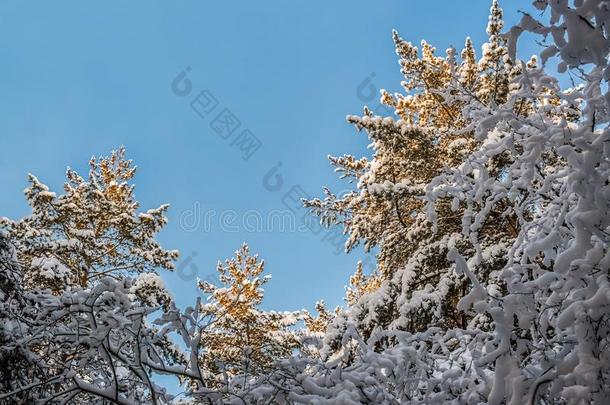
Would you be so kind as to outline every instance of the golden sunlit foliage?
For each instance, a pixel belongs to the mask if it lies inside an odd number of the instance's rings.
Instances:
[[[70,168],[66,172],[67,181],[64,186],[64,194],[59,197],[33,175],[29,176],[30,186],[24,191],[33,213],[19,221],[4,220],[2,224],[15,242],[20,262],[31,265],[32,269],[25,275],[27,283],[35,282],[39,285],[44,285],[57,291],[73,285],[88,286],[93,279],[122,274],[134,274],[153,271],[158,267],[172,269],[174,260],[179,256],[177,251],[163,249],[154,237],[168,221],[165,216],[168,204],[138,214],[139,204],[134,196],[134,186],[129,183],[137,170],[125,156],[125,148],[120,148],[108,157],[92,158],[89,162],[89,175],[87,180]]]
[[[355,322],[359,323],[366,337],[375,327],[389,327],[416,331],[435,325],[446,327],[463,326],[467,319],[455,306],[467,289],[468,280],[453,273],[452,263],[446,258],[449,247],[456,247],[467,257],[474,254],[472,241],[464,240],[460,237],[463,213],[470,208],[450,199],[440,199],[432,208],[423,197],[434,178],[466,163],[465,159],[479,144],[472,123],[481,119],[479,111],[507,103],[509,92],[519,90],[519,85],[510,85],[523,68],[521,64],[510,60],[505,40],[500,34],[503,26],[502,11],[495,0],[491,8],[487,30],[489,38],[478,61],[472,42],[468,37],[458,59],[456,49],[449,48],[443,57],[437,55],[434,47],[423,40],[420,49],[393,32],[393,38],[403,78],[401,92],[381,91],[381,102],[394,110],[395,117],[376,116],[365,106],[363,116],[349,116],[348,121],[367,133],[372,142],[373,155],[369,158],[356,158],[350,155],[330,158],[331,163],[340,174],[358,187],[340,197],[325,189],[325,199],[313,199],[306,203],[325,225],[341,225],[348,236],[345,248],[349,251],[362,243],[366,250],[377,249],[377,268],[369,275],[365,275],[360,265],[351,279],[346,298],[348,306],[362,306]],[[480,277],[485,280],[503,265],[503,250],[517,233],[515,216],[503,214],[501,201],[492,212],[479,233],[480,243],[491,250],[477,267]],[[511,155],[498,156],[490,170],[496,176],[502,176],[503,169],[511,160]],[[522,102],[520,114],[527,115],[533,107]],[[437,220],[434,227],[429,221],[432,209]],[[535,59],[524,68],[535,69]]]
[[[269,276],[263,276],[264,264],[256,255],[250,255],[249,247],[245,244],[235,252],[235,256],[218,265],[217,269],[220,287],[207,282],[199,281],[199,288],[209,296],[209,301],[202,306],[202,313],[212,319],[212,323],[200,333],[201,346],[203,350],[201,361],[209,376],[238,375],[250,376],[259,374],[268,370],[276,359],[287,356],[300,345],[296,333],[288,329],[300,319],[300,313],[264,311],[260,309],[263,298],[262,286],[269,280]],[[211,381],[210,384],[221,384],[223,381]]]

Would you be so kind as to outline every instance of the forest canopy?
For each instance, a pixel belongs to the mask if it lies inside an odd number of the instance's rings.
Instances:
[[[53,191],[32,174],[24,194],[32,213],[20,219],[0,219],[0,403],[108,404],[610,404],[610,91],[609,40],[610,2],[604,0],[536,1],[516,26],[506,27],[499,1],[492,0],[487,28],[487,41],[478,49],[470,38],[463,39],[464,47],[440,52],[424,40],[419,46],[391,32],[402,80],[400,92],[381,91],[379,100],[392,114],[380,117],[365,105],[361,115],[349,115],[346,121],[370,139],[371,156],[329,156],[330,164],[351,189],[340,195],[325,187],[322,196],[302,202],[325,227],[338,227],[347,237],[346,252],[358,246],[376,253],[376,267],[368,272],[360,262],[348,282],[344,306],[329,310],[321,299],[315,312],[263,310],[264,287],[270,280],[264,261],[245,244],[216,268],[216,282],[198,280],[199,297],[187,308],[178,308],[161,277],[174,268],[180,253],[162,246],[156,237],[167,223],[168,204],[144,210],[134,196],[135,167],[122,147],[105,156],[91,158],[86,176],[68,168],[63,191]],[[521,41],[537,41],[540,54],[524,61],[517,58]],[[169,392],[159,376],[172,376],[180,382],[181,393]]]

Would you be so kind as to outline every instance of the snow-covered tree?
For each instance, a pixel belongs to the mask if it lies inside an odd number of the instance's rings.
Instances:
[[[168,206],[137,215],[138,204],[133,195],[133,186],[128,183],[135,172],[122,147],[110,156],[91,160],[88,182],[68,168],[64,195],[58,197],[32,175],[26,194],[33,213],[19,222],[2,218],[0,226],[7,231],[2,243],[2,272],[1,277],[3,305],[0,311],[4,330],[0,352],[0,361],[7,367],[2,379],[8,398],[26,402],[51,396],[59,403],[68,397],[74,404],[111,395],[138,402],[155,397],[154,385],[144,380],[146,373],[141,373],[134,378],[140,383],[130,383],[133,377],[103,344],[121,346],[126,356],[134,356],[133,346],[141,343],[133,327],[154,341],[169,345],[169,340],[152,329],[141,328],[147,316],[161,306],[166,310],[170,309],[171,297],[154,271],[156,267],[171,268],[178,252],[164,250],[154,239],[155,235],[167,221],[164,214]],[[160,356],[164,349],[172,351],[171,346],[153,348]],[[126,277],[129,273],[138,276],[134,281]],[[166,357],[160,364],[169,364]],[[0,397],[0,402],[7,399],[7,395]]]
[[[2,326],[0,334],[0,403],[35,403],[39,402],[63,404],[108,403],[130,404],[151,403],[166,403],[169,399],[164,390],[153,382],[153,373],[168,368],[175,371],[176,364],[188,364],[182,354],[162,330],[148,325],[147,317],[158,310],[159,306],[144,305],[132,296],[132,279],[117,280],[107,277],[99,280],[93,288],[74,287],[54,295],[50,290],[35,288],[24,289],[21,283],[22,266],[18,265],[15,250],[7,237],[1,237],[0,242],[0,318]]]
[[[54,294],[49,290],[35,288],[23,289],[20,284],[21,268],[17,263],[14,250],[7,239],[0,239],[0,319],[2,323],[0,330],[0,403],[106,404],[111,403],[130,405],[139,404],[169,404],[173,398],[156,381],[155,374],[171,375],[191,382],[188,395],[195,393],[209,397],[218,403],[223,396],[207,386],[199,364],[201,345],[197,337],[212,321],[200,313],[200,300],[192,307],[180,312],[171,301],[165,311],[159,311],[160,305],[150,305],[158,291],[149,299],[134,299],[134,286],[139,281],[128,278],[118,279],[107,277],[98,280],[92,288],[75,287]],[[174,343],[176,337],[181,344]]]
[[[457,308],[457,302],[468,290],[469,282],[467,278],[454,272],[453,265],[446,257],[450,247],[456,247],[466,256],[474,255],[473,242],[462,236],[462,213],[467,207],[458,200],[444,199],[435,206],[435,223],[430,222],[424,196],[431,181],[449,168],[458,167],[479,144],[474,134],[476,117],[470,107],[474,105],[484,107],[504,105],[511,90],[509,83],[521,70],[508,57],[508,49],[500,31],[502,27],[502,11],[495,0],[491,8],[488,27],[489,40],[483,47],[483,57],[477,62],[472,40],[467,39],[459,62],[454,49],[448,49],[445,57],[436,56],[434,48],[423,40],[421,52],[394,32],[393,37],[404,80],[402,84],[404,94],[381,91],[381,102],[394,109],[396,117],[376,117],[366,108],[362,117],[349,116],[347,120],[360,130],[365,129],[371,141],[372,159],[349,156],[329,158],[337,171],[357,185],[356,189],[343,196],[336,196],[326,188],[325,200],[316,199],[306,202],[326,225],[342,225],[349,238],[345,247],[349,251],[361,242],[367,250],[378,247],[377,269],[372,275],[365,275],[360,268],[352,278],[347,300],[351,310],[343,315],[359,325],[359,329],[366,338],[377,328],[387,328],[420,331],[434,325],[445,327],[466,327],[469,317]],[[508,203],[506,197],[496,205],[479,233],[479,244],[485,252],[485,260],[478,264],[476,273],[485,280],[491,277],[505,264],[505,255],[518,231],[516,218],[503,212]],[[492,176],[502,177],[505,155],[495,160]],[[346,321],[338,319],[338,323],[346,325]]]
[[[524,14],[520,24],[509,31],[510,49],[514,56],[518,37],[524,30],[552,38],[541,53],[543,62],[557,54],[559,73],[568,72],[573,86],[562,90],[558,80],[541,69],[527,70],[513,81],[517,88],[504,105],[479,108],[475,133],[481,144],[461,166],[440,176],[430,185],[428,197],[431,204],[449,195],[470,207],[463,215],[464,235],[474,241],[489,213],[501,200],[509,197],[510,204],[502,209],[518,218],[518,232],[500,276],[506,290],[497,295],[469,270],[482,259],[481,246],[476,246],[478,255],[467,262],[454,253],[459,270],[468,274],[474,286],[460,306],[492,316],[494,337],[477,363],[489,364],[494,373],[487,401],[492,404],[549,403],[606,403],[610,401],[610,282],[609,278],[610,260],[609,238],[610,222],[610,95],[608,88],[610,43],[607,28],[610,21],[609,4],[605,1],[536,1],[534,6],[549,13],[549,21],[537,21],[529,14]],[[490,162],[503,153],[512,156],[500,179],[489,175]],[[514,109],[526,99],[537,113],[517,114]]]
[[[16,251],[6,236],[0,233],[0,326],[0,383],[0,392],[10,392],[12,388],[28,381],[31,376],[30,369],[30,362],[27,356],[15,342],[27,338],[30,329],[28,324],[19,316],[26,303],[22,286],[22,272],[16,257]],[[15,396],[15,400],[23,400],[24,396]]]
[[[369,112],[349,119],[366,130],[373,142],[373,159],[330,158],[340,171],[357,181],[357,190],[340,198],[327,191],[327,199],[308,202],[327,224],[342,224],[349,235],[348,250],[358,243],[379,247],[379,270],[366,276],[360,264],[347,289],[348,306],[330,313],[321,302],[316,305],[318,315],[261,311],[264,264],[244,245],[233,258],[218,266],[222,287],[200,282],[200,289],[210,297],[182,311],[177,308],[157,276],[135,268],[136,280],[119,271],[79,286],[78,278],[67,290],[33,278],[25,289],[22,280],[39,262],[21,254],[24,244],[18,223],[8,223],[9,237],[0,236],[0,403],[231,404],[590,404],[610,403],[610,126],[609,3],[603,0],[535,1],[536,8],[549,11],[549,21],[539,21],[525,13],[519,25],[502,34],[502,14],[494,0],[482,59],[477,62],[469,39],[458,64],[453,49],[442,59],[425,43],[421,58],[414,47],[394,35],[408,94],[382,94],[382,100],[395,109],[399,119],[376,117]],[[525,30],[544,37],[541,64],[516,60],[517,39]],[[182,398],[174,399],[155,383],[156,373],[175,376],[185,383]],[[559,71],[571,77],[572,87],[562,90],[561,81],[546,72],[544,64],[557,55]],[[302,318],[308,331],[296,332],[293,325]]]
[[[210,326],[201,332],[201,365],[210,379],[210,386],[218,387],[228,384],[229,379],[239,376],[246,381],[250,378],[270,371],[275,362],[290,355],[299,345],[299,340],[295,331],[290,329],[302,318],[302,313],[265,311],[260,308],[264,295],[262,287],[271,277],[263,276],[264,268],[264,261],[260,261],[257,255],[250,255],[249,246],[245,244],[235,252],[235,257],[229,259],[224,263],[219,263],[217,268],[220,287],[201,280],[198,287],[209,296],[208,301],[202,305],[201,312],[212,320]]]
[[[32,209],[32,214],[18,221],[1,219],[0,226],[4,227],[15,244],[19,261],[26,266],[25,282],[30,285],[49,287],[57,291],[72,286],[88,286],[95,280],[103,277],[154,271],[158,267],[172,269],[179,252],[162,248],[154,237],[168,221],[165,215],[168,204],[138,214],[139,203],[134,198],[134,187],[130,182],[136,170],[125,156],[125,148],[120,148],[108,157],[92,158],[89,163],[90,167],[88,179],[84,179],[71,169],[67,170],[63,194],[58,196],[33,175],[29,176],[30,185],[25,191],[26,198]]]

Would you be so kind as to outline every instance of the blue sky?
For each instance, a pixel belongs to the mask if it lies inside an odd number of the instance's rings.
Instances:
[[[297,192],[319,197],[323,184],[337,190],[346,189],[327,164],[327,154],[366,154],[367,138],[345,123],[345,115],[361,113],[363,103],[377,107],[377,97],[370,102],[370,88],[399,90],[400,75],[390,33],[393,27],[405,38],[418,43],[423,37],[443,51],[451,44],[459,49],[468,34],[478,47],[483,43],[490,0],[450,1],[383,0],[374,2],[338,1],[267,1],[95,2],[67,1],[28,3],[9,1],[0,3],[0,83],[1,87],[0,216],[18,218],[29,212],[22,194],[28,171],[59,192],[68,165],[84,173],[89,156],[104,154],[123,144],[138,167],[136,194],[144,209],[170,203],[169,224],[159,237],[165,246],[182,251],[182,275],[161,273],[181,306],[193,303],[196,291],[192,277],[187,277],[194,267],[201,278],[214,272],[216,261],[228,257],[245,241],[265,259],[273,278],[266,290],[265,307],[286,310],[310,308],[322,297],[332,306],[341,304],[345,285],[364,253],[338,254],[333,235],[280,228],[276,216],[290,211],[285,203]],[[240,125],[232,134],[215,130],[211,121],[226,109]],[[245,161],[239,146],[245,129],[260,141],[261,147]],[[171,82],[188,67],[191,90],[186,96],[176,95]],[[210,113],[197,114],[190,105],[205,89]],[[514,2],[503,1],[508,24],[518,19]],[[262,231],[252,232],[255,221],[271,218]],[[280,162],[281,166],[263,185],[265,174]],[[276,174],[282,177],[281,185],[275,184]]]

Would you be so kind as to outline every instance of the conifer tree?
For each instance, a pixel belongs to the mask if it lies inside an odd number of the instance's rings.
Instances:
[[[66,174],[67,181],[64,185],[64,194],[58,196],[33,175],[29,176],[30,185],[24,192],[32,211],[30,215],[18,221],[3,219],[0,225],[6,228],[9,237],[15,244],[19,261],[29,269],[24,275],[26,284],[50,288],[57,291],[73,286],[86,287],[101,277],[151,272],[158,268],[172,269],[174,260],[179,256],[176,250],[166,250],[155,240],[155,236],[167,222],[165,214],[169,206],[165,205],[138,214],[139,204],[134,195],[134,186],[130,183],[137,169],[125,157],[125,149],[121,147],[108,157],[92,158],[89,163],[89,175],[86,180],[69,167]]]
[[[558,54],[560,68],[583,72],[574,88],[561,90],[559,81],[537,66],[537,59],[514,63],[514,46],[503,42],[501,8],[494,0],[482,59],[477,62],[472,43],[468,38],[459,63],[452,48],[440,59],[425,42],[421,52],[394,33],[407,94],[382,93],[383,102],[394,108],[399,119],[378,117],[365,110],[364,116],[349,118],[374,141],[372,159],[344,156],[330,160],[344,176],[357,180],[357,189],[339,198],[326,188],[326,199],[307,201],[327,225],[341,225],[349,235],[348,250],[360,243],[379,250],[377,271],[367,276],[360,262],[347,290],[347,307],[329,312],[322,301],[316,304],[317,315],[262,311],[264,263],[245,246],[218,268],[221,286],[198,283],[210,299],[181,311],[169,299],[157,274],[144,272],[161,262],[143,253],[152,246],[136,238],[137,227],[129,227],[137,205],[126,183],[134,174],[121,151],[93,170],[88,181],[68,183],[66,195],[58,198],[36,180],[28,190],[36,213],[21,222],[2,220],[17,246],[0,232],[0,403],[237,404],[573,404],[610,402],[610,181],[610,91],[604,81],[610,71],[607,9],[603,1],[535,2],[537,9],[551,11],[548,22],[534,20],[528,13],[506,36],[514,42],[524,30],[553,37],[540,59]],[[155,374],[172,375],[189,382],[179,400],[157,384]],[[316,347],[305,345],[291,327],[302,318]],[[104,207],[128,222],[123,229],[102,214]],[[84,282],[77,270],[95,264]],[[109,249],[120,235],[132,243]],[[133,264],[129,258],[149,260],[143,268]],[[53,257],[52,265],[41,266],[39,258]],[[24,273],[32,288],[22,288]],[[133,269],[116,268],[118,261]]]
[[[327,327],[333,316],[333,313],[327,310],[325,301],[321,300],[315,303],[315,308],[317,315],[312,317],[311,313],[305,312],[304,318],[304,322],[308,332],[315,334],[323,334],[326,330]],[[339,310],[337,307],[337,311]]]
[[[300,345],[296,332],[290,329],[301,317],[300,313],[265,311],[260,309],[264,294],[262,286],[270,280],[270,276],[263,276],[264,268],[264,261],[260,261],[257,255],[250,255],[249,247],[245,244],[235,253],[235,257],[218,264],[217,270],[221,287],[204,281],[199,281],[199,288],[209,296],[208,302],[202,305],[201,314],[211,319],[210,325],[201,331],[200,341],[202,350],[200,362],[208,377],[210,386],[219,387],[227,383],[227,378],[242,376],[245,381],[270,370],[275,361],[289,356],[293,350]]]
[[[342,226],[349,237],[345,247],[348,252],[362,242],[366,250],[378,247],[377,268],[373,274],[366,276],[360,268],[352,278],[347,298],[350,311],[341,315],[350,319],[336,319],[337,324],[356,323],[365,338],[378,328],[387,328],[414,331],[424,330],[430,326],[465,327],[470,318],[457,308],[458,301],[468,290],[469,280],[453,271],[454,265],[446,259],[449,249],[455,247],[467,258],[479,253],[484,258],[475,266],[478,275],[486,281],[502,268],[505,252],[518,231],[515,217],[503,214],[501,200],[473,241],[462,237],[462,213],[468,208],[455,199],[439,199],[432,214],[423,198],[429,187],[430,181],[451,168],[466,164],[465,159],[478,145],[472,125],[480,110],[506,102],[510,82],[521,70],[509,59],[505,42],[500,33],[503,25],[502,12],[496,0],[492,2],[487,31],[490,39],[484,45],[482,59],[478,63],[472,42],[468,37],[459,62],[454,49],[448,49],[445,57],[438,57],[431,45],[422,40],[421,51],[394,32],[393,37],[404,80],[402,84],[404,94],[381,91],[381,102],[394,109],[397,118],[375,116],[365,107],[363,116],[349,116],[348,121],[367,133],[372,142],[373,157],[358,159],[352,156],[330,157],[331,164],[345,177],[357,184],[357,188],[344,196],[337,196],[325,188],[326,197],[304,202],[325,224]],[[501,176],[504,163],[499,156],[492,176]],[[428,220],[432,215],[436,220],[433,224]],[[483,250],[475,253],[474,245]]]

